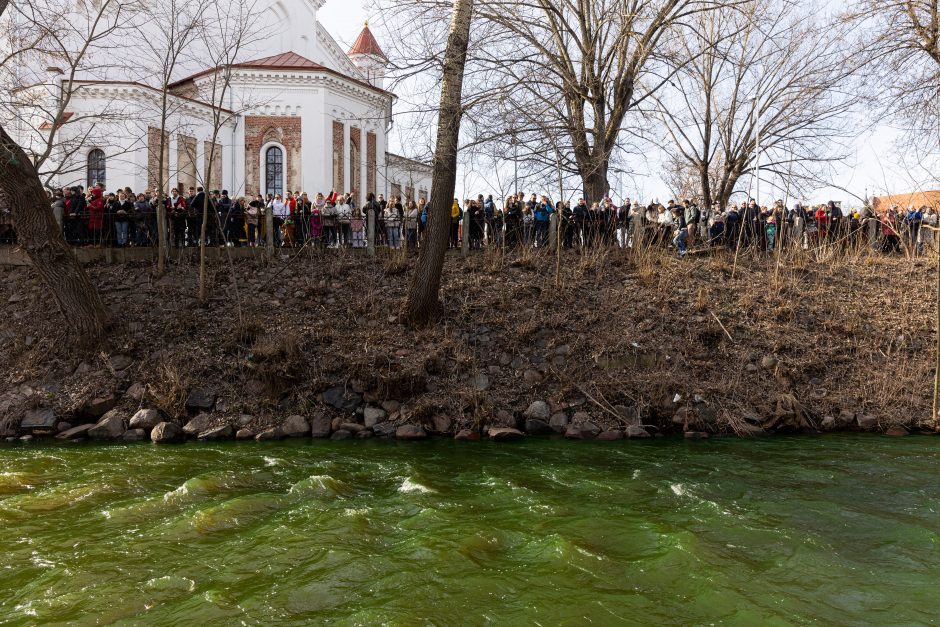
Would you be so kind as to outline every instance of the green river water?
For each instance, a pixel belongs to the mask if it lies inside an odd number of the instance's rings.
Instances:
[[[501,445],[439,441],[408,443],[370,441],[151,445],[31,445],[0,448],[0,624],[68,623],[72,624],[251,625],[330,623],[348,625],[806,624],[922,624],[940,621],[940,438],[835,436],[752,440],[722,439],[602,443],[537,440]]]

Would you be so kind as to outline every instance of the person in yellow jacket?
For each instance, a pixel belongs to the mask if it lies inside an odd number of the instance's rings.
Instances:
[[[459,239],[460,235],[459,230],[460,220],[462,216],[462,211],[459,205],[457,198],[454,198],[451,214],[450,241],[450,247],[455,248],[459,248]]]

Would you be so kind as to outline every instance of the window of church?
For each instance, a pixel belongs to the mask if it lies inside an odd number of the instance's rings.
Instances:
[[[270,146],[265,153],[265,193],[275,195],[284,193],[283,184],[284,163],[283,162],[283,152],[281,148],[277,146]]]
[[[88,153],[87,162],[87,176],[86,187],[90,189],[97,184],[105,185],[106,179],[106,159],[104,151],[100,149],[94,149]]]

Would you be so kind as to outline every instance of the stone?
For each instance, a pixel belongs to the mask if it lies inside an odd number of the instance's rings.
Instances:
[[[627,438],[649,438],[650,434],[643,427],[639,425],[628,425],[626,428],[625,434]]]
[[[121,438],[123,442],[139,442],[147,440],[148,432],[142,428],[135,428],[133,429],[129,429],[125,431]]]
[[[678,409],[671,419],[672,423],[676,425],[685,425],[694,423],[696,419],[694,410],[684,407]]]
[[[517,428],[517,421],[513,413],[503,409],[499,409],[488,421],[489,426],[498,427],[502,427]]]
[[[364,429],[354,434],[356,439],[365,439],[374,437],[375,435],[373,431],[366,429]]]
[[[173,422],[161,422],[156,425],[151,432],[150,436],[153,443],[160,444],[170,443],[179,441],[183,439],[183,434],[181,428]]]
[[[336,430],[332,435],[330,439],[333,440],[342,440],[351,438],[353,436],[352,432],[345,430]]]
[[[311,428],[311,437],[319,439],[328,438],[332,431],[332,427],[331,420],[324,413],[318,413],[313,416],[310,422]]]
[[[752,363],[748,363],[745,367],[745,371],[751,373],[757,372],[759,369],[757,365]]]
[[[256,434],[252,430],[245,428],[241,428],[236,432],[235,437],[236,440],[246,440],[253,439]]]
[[[440,434],[449,434],[452,429],[452,421],[449,416],[442,414],[438,414],[432,417],[433,432]]]
[[[224,440],[230,440],[234,435],[234,429],[231,424],[227,424],[217,427],[211,428],[198,434],[198,439],[203,441]]]
[[[125,427],[123,418],[117,410],[111,410],[102,417],[95,426],[88,431],[88,438],[99,440],[111,440],[120,438],[125,431]]]
[[[596,438],[599,441],[609,441],[620,440],[624,438],[624,433],[619,429],[609,429],[601,432]]]
[[[66,430],[60,433],[56,437],[59,439],[67,440],[83,438],[87,436],[87,432],[95,426],[94,422],[79,425]]]
[[[373,431],[377,436],[384,437],[391,437],[395,435],[397,428],[394,423],[390,421],[386,421],[378,424],[373,427]]]
[[[835,426],[838,428],[844,429],[855,425],[856,415],[853,411],[843,409],[834,419]]]
[[[894,425],[885,430],[885,435],[893,437],[901,437],[909,435],[908,430],[904,427],[900,425]]]
[[[583,437],[596,437],[600,434],[602,430],[599,426],[592,422],[588,421],[583,423],[580,428]]]
[[[823,431],[833,431],[836,427],[836,420],[834,416],[828,415],[823,417],[821,422],[820,427]]]
[[[114,408],[117,403],[117,398],[112,394],[87,400],[83,407],[82,413],[90,417],[99,418]]]
[[[298,415],[291,415],[283,421],[280,427],[285,437],[292,438],[309,437],[311,428],[305,417]]]
[[[361,424],[350,422],[345,422],[340,425],[340,430],[344,430],[356,434],[367,429]]]
[[[132,416],[129,422],[129,429],[143,429],[149,431],[153,429],[161,420],[159,413],[156,409],[140,409]]]
[[[555,354],[561,356],[568,355],[570,352],[570,347],[566,343],[555,348]]]
[[[688,431],[683,434],[686,439],[707,439],[710,435],[706,432],[694,431]]]
[[[866,414],[856,414],[856,422],[859,428],[864,431],[875,431],[879,429],[878,420],[876,417]]]
[[[44,432],[51,433],[56,430],[57,416],[52,408],[40,408],[27,411],[20,423],[20,429],[32,432]]]
[[[244,394],[250,397],[255,397],[260,396],[265,393],[266,388],[263,382],[257,379],[251,379],[244,383],[243,390]]]
[[[778,365],[779,361],[776,357],[769,355],[762,357],[760,364],[761,368],[768,370],[772,370]]]
[[[29,434],[22,436],[18,439],[23,442],[29,442],[33,440],[34,436],[30,434]]]
[[[185,403],[186,409],[193,412],[202,411],[210,411],[214,407],[216,399],[216,394],[210,390],[196,388],[190,391]]]
[[[140,402],[143,400],[146,394],[146,386],[141,383],[137,382],[131,385],[128,389],[125,395],[135,401]]]
[[[57,433],[61,433],[72,429],[74,425],[68,422],[63,421],[56,424],[56,429]]]
[[[343,386],[335,386],[324,391],[322,395],[323,402],[342,411],[351,413],[357,409],[362,403],[362,395],[351,391],[347,391]]]
[[[253,420],[253,416],[245,414],[240,414],[236,419],[235,423],[239,428],[243,428],[248,426]]]
[[[530,435],[548,435],[554,432],[549,423],[544,420],[536,418],[530,418],[525,421],[524,429],[526,433]]]
[[[279,440],[284,438],[285,434],[279,426],[275,426],[258,433],[254,438],[259,441],[270,440]]]
[[[531,403],[522,415],[527,419],[550,420],[551,412],[549,405],[544,401],[539,400]]]
[[[490,386],[490,381],[489,377],[485,374],[477,374],[471,378],[470,383],[472,388],[477,391],[481,392],[489,390]]]
[[[187,422],[185,426],[182,428],[182,432],[188,436],[196,436],[212,427],[213,417],[209,414],[204,413],[198,415]]]
[[[569,419],[566,413],[562,412],[558,412],[550,416],[549,425],[555,433],[565,433],[569,424]]]
[[[342,417],[334,417],[331,422],[331,427],[332,431],[336,431],[340,429],[341,425],[347,420]]]
[[[583,436],[580,427],[572,424],[568,426],[563,436],[567,439],[583,439]]]
[[[510,368],[514,370],[518,370],[522,369],[525,364],[525,361],[523,357],[518,355],[513,357],[509,364]]]
[[[513,428],[498,427],[496,428],[490,428],[487,433],[490,440],[497,441],[512,441],[521,439],[525,437],[525,434],[518,430]]]
[[[387,416],[387,410],[374,407],[366,407],[363,411],[363,420],[365,427],[370,428],[370,429],[380,422],[384,421]]]
[[[398,427],[395,432],[395,438],[403,440],[415,440],[427,438],[427,433],[423,427],[419,425],[406,424]]]
[[[121,371],[126,369],[133,363],[133,359],[127,355],[120,354],[116,355],[110,356],[109,361],[112,368],[116,371]]]
[[[386,413],[388,415],[392,414],[400,410],[401,406],[400,402],[396,400],[386,400],[381,403],[381,407]]]
[[[480,439],[480,436],[478,432],[468,429],[463,429],[456,434],[454,438],[455,440],[466,441],[476,441]]]
[[[543,376],[537,370],[529,368],[525,370],[523,374],[523,378],[526,383],[530,385],[534,385],[539,383],[543,380]]]

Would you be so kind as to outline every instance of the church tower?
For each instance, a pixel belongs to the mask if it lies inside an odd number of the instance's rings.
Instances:
[[[274,0],[269,2],[263,22],[266,35],[260,44],[264,53],[257,56],[267,56],[293,52],[309,59],[316,59],[316,35],[317,13],[326,0]]]
[[[368,22],[366,22],[363,29],[347,54],[350,59],[367,79],[369,83],[378,88],[383,89],[385,73],[389,61],[369,29]]]

